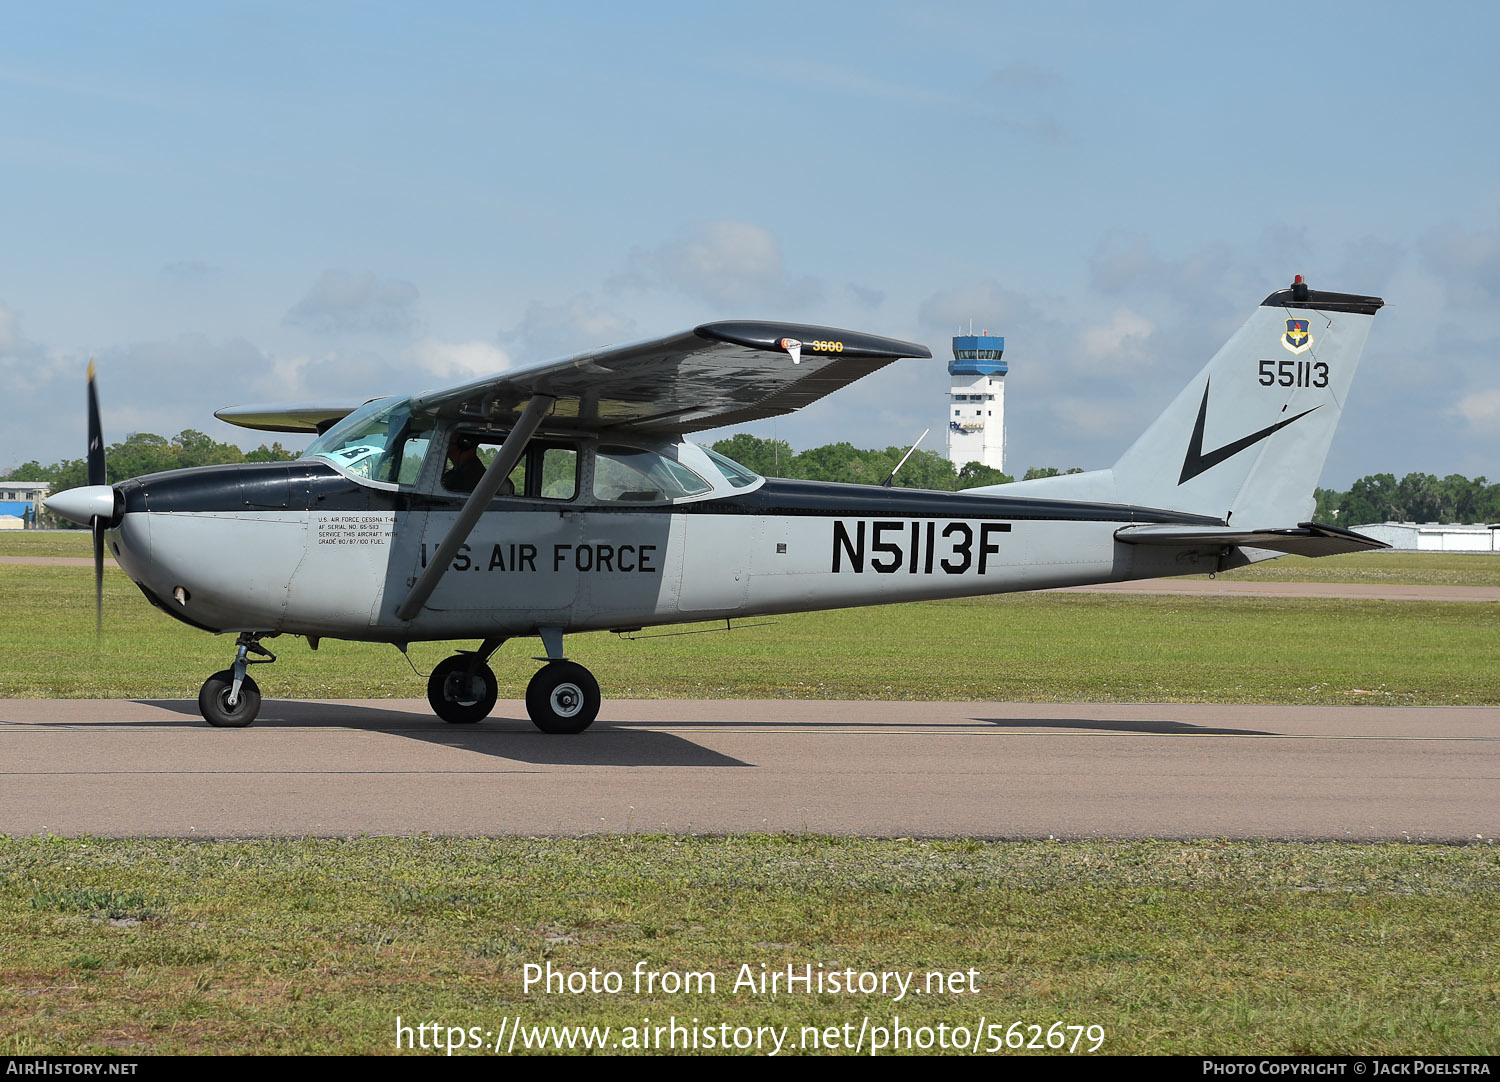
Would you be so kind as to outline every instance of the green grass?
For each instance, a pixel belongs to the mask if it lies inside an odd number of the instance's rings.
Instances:
[[[1500,853],[1494,847],[994,843],[770,837],[704,838],[632,836],[567,840],[378,839],[233,843],[0,839],[0,1053],[390,1053],[396,1018],[491,1030],[515,1014],[527,1024],[640,1025],[643,1017],[782,1026],[907,1023],[1101,1024],[1106,1052],[1204,1054],[1486,1054],[1500,1043]],[[763,997],[730,988],[741,964],[885,970],[977,970],[979,992],[907,998],[806,994]],[[623,994],[547,994],[521,986],[526,963],[624,974]],[[631,974],[639,961],[654,971],[714,972],[715,994],[635,995]]]
[[[794,615],[734,631],[627,641],[604,633],[570,637],[568,654],[594,671],[607,698],[742,698],[1439,704],[1500,703],[1500,638],[1491,604],[1068,594],[1028,594]],[[88,568],[0,566],[7,618],[0,626],[0,697],[193,698],[204,678],[232,661],[233,639],[194,631],[150,607],[120,571],[106,572],[105,641],[96,651],[93,633],[92,574]],[[281,661],[251,670],[269,698],[422,697],[426,674],[454,645],[427,642],[410,648],[418,676],[393,647],[328,640],[316,654],[296,637],[267,640]],[[493,660],[502,698],[520,698],[535,667],[535,640],[508,642]]]
[[[0,556],[47,557],[67,557],[88,558],[92,556],[91,534],[86,530],[70,531],[6,531],[0,534]]]
[[[1315,558],[1288,556],[1222,574],[1219,578],[1234,581],[1310,582],[1397,585],[1451,585],[1500,587],[1500,554],[1468,554],[1393,552],[1381,551]]]

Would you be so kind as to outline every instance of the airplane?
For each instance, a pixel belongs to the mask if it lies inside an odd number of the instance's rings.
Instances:
[[[211,726],[249,726],[260,708],[260,689],[246,668],[276,660],[262,642],[283,635],[394,643],[478,640],[438,664],[428,680],[428,702],[443,721],[468,725],[489,716],[498,696],[490,658],[507,639],[537,636],[545,654],[525,693],[528,716],[544,733],[582,733],[602,706],[597,679],[564,653],[565,636],[579,633],[1223,571],[1289,553],[1317,556],[1389,547],[1346,529],[1310,522],[1314,490],[1380,298],[1311,290],[1301,277],[1272,293],[1111,468],[954,492],[766,478],[684,437],[691,433],[787,414],[900,359],[931,359],[927,347],[850,330],[760,321],[711,322],[672,336],[596,350],[440,390],[342,405],[235,406],[215,415],[247,429],[317,435],[297,461],[181,469],[108,485],[92,364],[89,371],[89,484],[48,498],[51,510],[93,530],[98,606],[104,545],[153,605],[196,629],[237,636],[234,663],[203,683],[198,706]]]

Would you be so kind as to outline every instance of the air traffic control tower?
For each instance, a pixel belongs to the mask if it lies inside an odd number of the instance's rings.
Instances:
[[[947,455],[957,470],[973,461],[998,470],[1004,469],[1004,380],[1008,365],[1003,359],[1004,339],[984,332],[979,335],[957,336],[952,339],[953,359],[948,366],[951,387]]]

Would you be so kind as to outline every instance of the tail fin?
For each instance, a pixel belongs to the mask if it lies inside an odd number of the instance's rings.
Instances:
[[[1099,499],[1220,517],[1240,528],[1287,526],[1311,518],[1314,492],[1375,312],[1384,304],[1381,298],[1310,290],[1298,275],[1292,287],[1271,294],[1110,470],[1006,485],[1006,494]]]

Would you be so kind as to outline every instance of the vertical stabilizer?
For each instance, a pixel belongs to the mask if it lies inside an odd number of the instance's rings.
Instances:
[[[1291,526],[1311,518],[1315,489],[1375,313],[1383,304],[1381,298],[1311,290],[1298,278],[1292,287],[1271,294],[1110,470],[1004,485],[1007,494],[1052,498],[1102,499],[1222,518],[1240,528]]]

